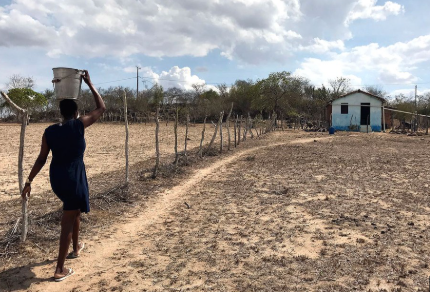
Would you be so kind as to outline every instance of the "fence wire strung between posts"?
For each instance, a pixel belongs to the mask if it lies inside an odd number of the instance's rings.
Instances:
[[[391,133],[402,134],[411,134],[415,133],[417,135],[425,134],[428,135],[429,121],[430,116],[421,114],[404,111],[388,108],[384,108],[384,113],[385,121],[383,126],[386,131],[390,131]]]
[[[220,154],[224,151],[237,147],[248,138],[254,138],[277,129],[284,129],[285,121],[278,121],[276,114],[272,114],[268,120],[260,118],[253,118],[249,115],[245,118],[232,113],[233,103],[228,113],[220,112],[217,122],[212,121],[213,127],[213,132],[209,143],[204,144],[205,139],[207,134],[211,135],[206,118],[203,123],[196,124],[202,126],[202,135],[199,148],[197,154],[198,157],[211,156]],[[129,170],[129,130],[128,132],[129,117],[127,103],[127,94],[123,91],[123,108],[122,110],[123,116],[118,118],[117,122],[124,122],[125,128],[125,154],[126,164],[123,181],[119,187],[126,187],[130,179]],[[195,151],[187,149],[187,131],[184,138],[178,137],[177,128],[180,119],[178,113],[180,108],[176,108],[174,118],[170,119],[173,123],[173,129],[175,133],[175,170],[178,166],[178,158],[182,156],[186,166],[188,163],[188,151]],[[22,190],[23,172],[23,148],[25,137],[25,127],[28,121],[26,112],[17,107],[13,107],[18,111],[23,113],[22,118],[23,129],[21,131],[21,143],[18,150],[19,152],[18,173],[20,185],[16,192],[18,196]],[[21,242],[26,240],[28,224],[28,201],[22,200],[22,217],[15,222],[11,228],[12,235],[18,232],[18,226],[21,225]],[[159,129],[161,119],[159,116],[160,111],[159,107],[153,121],[157,124],[155,131],[155,143],[154,147],[156,156],[156,164],[153,169],[152,178],[156,178],[160,166]],[[186,114],[185,126],[188,127],[190,120],[189,114]],[[218,150],[215,144],[215,140],[220,140]],[[289,123],[289,127],[293,128],[293,123]],[[167,119],[166,126],[169,126],[169,119]],[[3,96],[7,100],[7,94]],[[7,245],[9,248],[10,242]]]

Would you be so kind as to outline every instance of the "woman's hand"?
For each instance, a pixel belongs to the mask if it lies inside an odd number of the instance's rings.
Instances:
[[[22,197],[22,199],[27,200],[30,196],[31,190],[31,186],[30,184],[26,184],[24,187],[24,188],[21,195]]]
[[[89,74],[87,70],[84,70],[84,74],[82,75],[83,77],[84,82],[89,86],[91,83],[90,75]]]

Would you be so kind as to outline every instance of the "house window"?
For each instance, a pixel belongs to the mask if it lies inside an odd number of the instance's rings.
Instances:
[[[348,104],[346,103],[342,104],[341,105],[341,114],[348,114]]]

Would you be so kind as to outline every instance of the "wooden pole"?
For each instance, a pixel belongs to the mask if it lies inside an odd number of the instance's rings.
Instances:
[[[241,115],[238,126],[238,136],[237,143],[238,147],[240,145],[241,137],[241,133],[242,119],[242,115]]]
[[[220,128],[219,126],[220,132],[220,153],[222,153],[223,149],[223,135],[222,126],[223,122],[221,118],[220,124]]]
[[[203,143],[205,135],[205,131],[207,116],[205,116],[204,121],[204,123],[202,133],[200,144],[199,151],[199,155],[202,159],[203,155]]]
[[[234,146],[236,149],[237,145],[237,125],[238,117],[236,114],[236,117],[234,125]]]
[[[176,110],[174,126],[175,143],[174,147],[175,155],[175,160],[174,162],[176,168],[178,163],[179,158],[178,151],[178,135],[177,131],[178,125],[179,110],[177,104],[176,106]]]
[[[367,117],[367,130],[366,128],[368,134],[369,132],[369,114]]]
[[[251,139],[255,138],[254,137],[252,130],[253,123],[252,119],[250,115],[250,113],[248,113],[248,126],[250,134]]]
[[[383,120],[383,131],[384,133],[386,129],[385,124],[385,108],[384,104],[382,108]]]
[[[23,174],[23,161],[24,155],[25,133],[28,119],[28,115],[27,111],[21,108],[14,103],[4,92],[0,92],[1,95],[9,105],[17,111],[22,115],[21,127],[20,138],[19,150],[18,159],[18,173],[19,191],[21,195],[24,187]],[[21,240],[23,243],[26,239],[28,231],[28,199],[22,199],[22,225]]]
[[[428,135],[429,122],[427,121],[429,120],[427,116],[426,118],[426,131],[425,135]]]
[[[125,131],[126,135],[125,140],[125,156],[126,160],[125,173],[125,179],[127,185],[129,181],[129,133],[128,120],[127,101],[126,93],[124,90],[124,113]]]
[[[25,132],[28,119],[28,114],[25,110],[22,115],[22,120],[20,138],[19,156],[18,161],[19,184],[20,193],[22,193],[24,187],[23,176],[23,162],[24,154]],[[28,231],[28,199],[22,199],[22,226],[21,241],[25,243]]]
[[[220,123],[222,123],[222,119],[223,119],[224,112],[220,112],[220,117],[218,123],[216,125],[214,133],[210,142],[207,148],[208,149],[212,148],[214,142],[217,134]]]
[[[226,123],[228,138],[228,150],[231,150],[231,143],[230,126],[230,119],[233,108],[234,103],[232,103],[231,108],[227,117]]]
[[[185,165],[188,165],[187,152],[187,147],[188,133],[189,119],[190,121],[189,115],[187,112],[186,121],[186,129],[185,136],[184,151]]]
[[[159,163],[160,154],[159,149],[159,112],[160,108],[158,104],[157,106],[155,120],[156,125],[155,134],[156,153],[156,162],[153,173],[152,177],[154,180],[157,176],[158,175]]]

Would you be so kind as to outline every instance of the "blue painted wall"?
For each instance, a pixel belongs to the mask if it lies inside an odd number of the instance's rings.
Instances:
[[[336,130],[343,131],[360,131],[361,111],[361,103],[370,103],[370,124],[372,131],[376,132],[380,132],[382,129],[382,101],[369,95],[359,92],[354,93],[338,99],[332,102],[332,125]],[[348,104],[348,114],[341,114],[341,105],[346,103]]]

